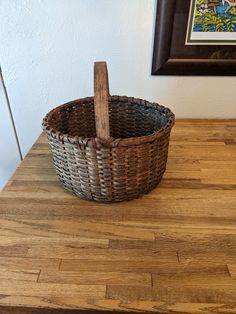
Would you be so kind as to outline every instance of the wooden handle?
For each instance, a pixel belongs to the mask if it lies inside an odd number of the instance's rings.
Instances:
[[[109,124],[109,94],[108,75],[106,62],[95,62],[94,65],[94,97],[95,113],[95,117],[96,129],[97,137],[105,140],[109,138],[110,137]]]

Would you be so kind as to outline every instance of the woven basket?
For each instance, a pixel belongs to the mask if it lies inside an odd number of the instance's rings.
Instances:
[[[60,106],[49,112],[43,120],[43,128],[47,135],[52,150],[54,163],[59,179],[64,187],[68,190],[82,198],[103,202],[115,202],[133,199],[155,188],[160,181],[166,168],[170,132],[174,122],[174,115],[168,108],[139,99],[122,96],[109,96],[106,62],[96,62],[94,68],[94,88],[95,96],[76,100]]]

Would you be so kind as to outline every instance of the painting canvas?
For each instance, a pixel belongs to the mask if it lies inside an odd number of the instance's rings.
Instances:
[[[236,45],[236,0],[191,0],[187,33],[186,40],[186,45]]]

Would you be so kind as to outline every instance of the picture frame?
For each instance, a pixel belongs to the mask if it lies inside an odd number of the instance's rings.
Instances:
[[[207,75],[230,76],[236,76],[236,45],[186,45],[186,35],[188,27],[189,13],[191,0],[157,0],[157,8],[152,65],[152,75]]]

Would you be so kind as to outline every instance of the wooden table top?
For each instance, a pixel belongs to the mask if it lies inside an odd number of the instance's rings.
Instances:
[[[217,313],[236,313],[236,120],[213,121],[205,120],[183,120],[177,122],[172,132],[167,170],[161,184],[152,192],[136,200],[113,204],[102,204],[90,201],[81,200],[65,191],[59,184],[52,164],[51,155],[45,136],[39,138],[0,195],[0,314],[15,313],[19,314],[36,313],[78,313],[89,310],[87,313],[107,311],[208,314]]]

